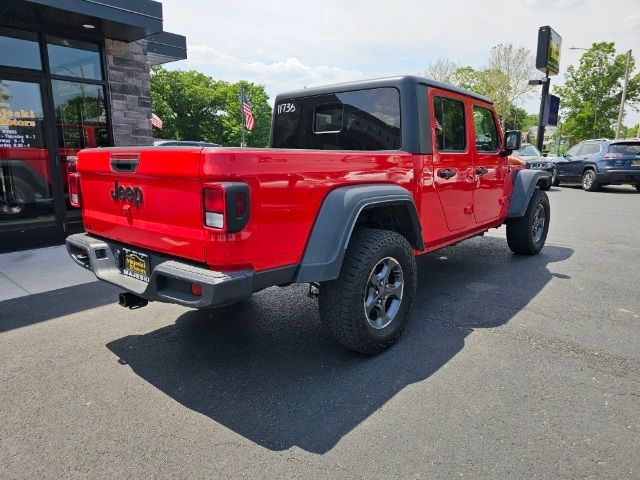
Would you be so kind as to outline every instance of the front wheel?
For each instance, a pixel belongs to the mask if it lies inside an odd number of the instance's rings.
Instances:
[[[513,220],[507,224],[507,240],[509,247],[513,252],[518,254],[533,255],[538,254],[542,249],[545,243],[549,228],[550,212],[550,205],[546,193],[538,189],[535,189],[524,216]]]
[[[375,355],[392,346],[399,337],[407,322],[415,293],[417,280],[417,268],[411,247],[405,238],[396,232],[376,229],[359,229],[354,232],[345,256],[340,275],[336,280],[325,282],[320,285],[319,304],[321,321],[332,338],[343,347],[368,355]]]
[[[636,184],[638,185],[635,185],[636,190],[639,192],[640,192],[640,184]]]
[[[583,172],[582,184],[583,190],[591,192],[597,191],[599,189],[600,185],[597,179],[596,172],[590,169]]]

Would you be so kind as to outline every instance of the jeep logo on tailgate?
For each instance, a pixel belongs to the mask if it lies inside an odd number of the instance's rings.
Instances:
[[[121,185],[119,185],[117,179],[114,183],[114,188],[111,192],[111,197],[115,200],[119,200],[132,202],[134,206],[138,207],[142,203],[143,199],[143,193],[141,188],[136,186],[135,187],[129,186],[125,187]]]

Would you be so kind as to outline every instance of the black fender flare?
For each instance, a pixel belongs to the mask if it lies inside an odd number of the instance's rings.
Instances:
[[[516,218],[524,216],[534,191],[540,178],[547,175],[545,171],[525,169],[517,171],[513,181],[513,191],[511,196],[507,218]]]
[[[358,218],[364,209],[396,205],[406,209],[411,225],[404,225],[411,234],[408,240],[412,247],[420,250],[424,249],[421,226],[413,197],[409,191],[397,185],[383,184],[368,184],[335,188],[326,196],[320,208],[308,240],[305,251],[294,281],[299,283],[328,281],[338,278],[346,250]]]

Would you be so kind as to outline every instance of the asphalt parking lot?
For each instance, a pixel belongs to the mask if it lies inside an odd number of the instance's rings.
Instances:
[[[640,195],[631,187],[611,187],[595,193],[564,187],[551,190],[552,220],[547,246],[539,256],[523,258],[510,254],[501,229],[419,259],[419,291],[412,318],[399,344],[376,358],[365,358],[337,348],[321,331],[315,301],[306,297],[305,286],[266,289],[245,304],[206,313],[158,303],[132,312],[115,305],[117,290],[95,282],[0,302],[0,478],[480,478],[640,478]]]

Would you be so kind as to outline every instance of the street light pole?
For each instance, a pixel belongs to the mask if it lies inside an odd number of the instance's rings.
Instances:
[[[624,114],[624,104],[626,100],[629,73],[631,57],[632,52],[630,49],[627,53],[626,68],[622,94],[616,131],[615,138],[619,139],[621,127]]]

